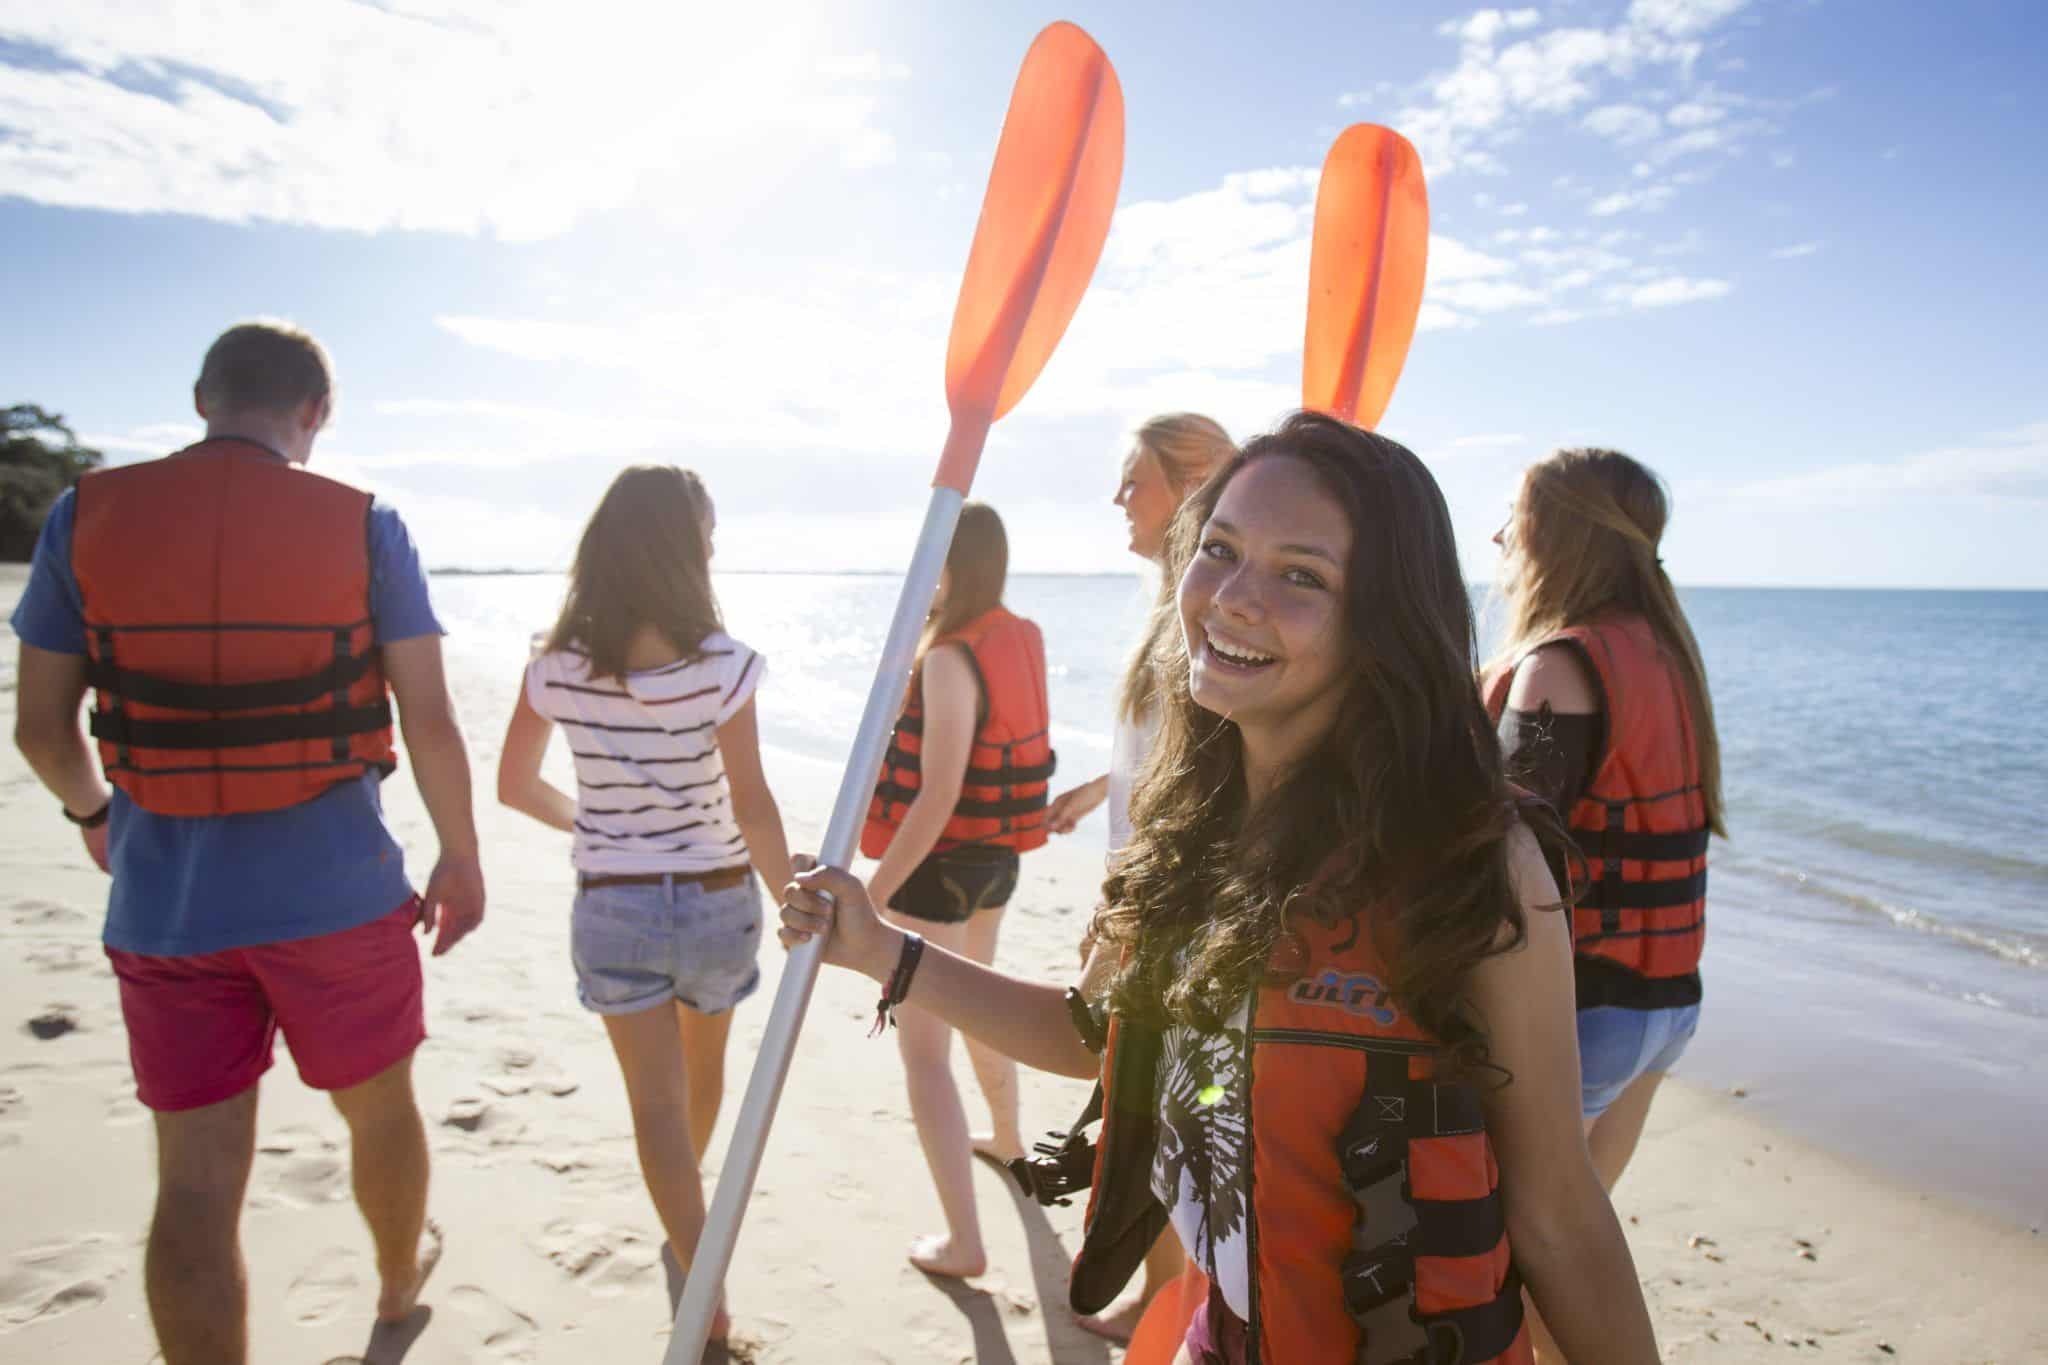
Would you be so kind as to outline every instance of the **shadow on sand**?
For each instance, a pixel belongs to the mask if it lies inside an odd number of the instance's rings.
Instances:
[[[326,1365],[399,1365],[431,1323],[434,1311],[429,1305],[419,1304],[403,1319],[396,1322],[378,1322],[374,1326],[360,1356],[342,1357],[329,1361]]]
[[[1068,1280],[1073,1254],[1064,1246],[1039,1202],[1024,1192],[1010,1172],[990,1158],[981,1157],[999,1170],[1027,1237],[1033,1283],[1046,1336],[1049,1358],[1064,1365],[1108,1365],[1111,1350],[1106,1342],[1078,1325],[1068,1305]]]

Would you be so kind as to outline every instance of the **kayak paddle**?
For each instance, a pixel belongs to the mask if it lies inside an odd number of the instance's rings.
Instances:
[[[946,387],[951,423],[923,523],[818,857],[823,864],[845,869],[850,863],[955,527],[992,423],[1013,408],[1045,366],[1088,286],[1108,232],[1122,170],[1124,120],[1121,88],[1108,58],[1084,31],[1063,21],[1042,30],[1027,53],[1008,108],[954,316],[947,354]],[[816,976],[823,940],[814,939],[789,953],[665,1354],[665,1365],[698,1365]]]
[[[1379,125],[1359,124],[1345,129],[1330,149],[1323,168],[1315,209],[1303,370],[1303,405],[1369,429],[1377,426],[1392,395],[1415,331],[1423,289],[1428,245],[1428,209],[1421,163],[1414,149],[1400,134]]]

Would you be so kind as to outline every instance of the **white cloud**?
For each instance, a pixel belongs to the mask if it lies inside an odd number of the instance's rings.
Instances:
[[[1646,141],[1660,135],[1664,121],[1653,111],[1633,104],[1617,104],[1602,107],[1591,112],[1581,121],[1588,130],[1626,146]]]
[[[1648,309],[1709,300],[1725,296],[1733,287],[1727,280],[1668,276],[1640,284],[1616,286],[1609,290],[1609,299],[1632,309]]]
[[[1533,8],[1522,8],[1511,11],[1495,9],[1481,9],[1463,21],[1449,21],[1439,26],[1438,32],[1448,36],[1456,36],[1468,44],[1487,45],[1503,33],[1522,30],[1536,26],[1542,20],[1540,11]]]
[[[1818,241],[1808,241],[1773,249],[1769,254],[1773,259],[1796,259],[1815,255],[1824,249],[1825,243]]]
[[[1473,280],[1435,288],[1433,298],[1453,309],[1484,314],[1538,306],[1548,301],[1545,293],[1526,285],[1507,281]]]
[[[1629,10],[1629,20],[1644,27],[1675,36],[1688,36],[1702,33],[1746,7],[1750,0],[1633,0]]]
[[[1604,217],[1632,211],[1653,211],[1664,207],[1674,196],[1675,190],[1668,184],[1647,187],[1639,190],[1618,191],[1597,199],[1587,210],[1594,217]]]
[[[130,456],[149,458],[167,454],[198,441],[204,434],[203,428],[195,423],[179,422],[160,422],[141,425],[119,433],[89,433],[78,436],[79,444],[115,456]],[[116,458],[112,463],[126,463]]]
[[[1695,128],[1720,121],[1726,117],[1728,111],[1720,106],[1699,102],[1687,102],[1675,106],[1666,113],[1665,118],[1674,127],[1684,129]]]
[[[1980,438],[1976,443],[1938,449],[1893,460],[1844,463],[1809,472],[1742,484],[1720,491],[1740,497],[1785,501],[1847,503],[1907,496],[1917,499],[1988,498],[2048,502],[2048,420]]]
[[[828,35],[765,8],[651,8],[610,0],[569,6],[409,7],[303,0],[286,10],[247,0],[139,8],[113,0],[16,8],[6,37],[36,60],[0,64],[0,125],[13,133],[0,147],[0,193],[61,206],[372,231],[395,228],[540,239],[643,196],[687,217],[699,186],[715,183],[728,195],[756,178],[765,183],[822,150],[857,168],[882,164],[894,154],[864,58],[840,80],[820,78],[812,48]]]

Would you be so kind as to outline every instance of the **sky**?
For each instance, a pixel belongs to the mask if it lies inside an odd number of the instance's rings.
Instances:
[[[1521,469],[1560,445],[1619,447],[1660,471],[1675,499],[1663,557],[1681,584],[2048,587],[2048,272],[2038,255],[2048,217],[2048,10],[2028,0],[1578,0],[1502,9],[1389,0],[1246,4],[1074,3],[1067,8],[832,0],[756,5],[299,0],[289,7],[231,1],[0,0],[0,400],[51,407],[115,462],[154,457],[197,436],[189,390],[207,343],[242,317],[289,317],[324,339],[339,372],[339,409],[313,460],[399,506],[432,566],[561,567],[604,486],[623,464],[671,460],[702,472],[718,504],[721,569],[893,569],[905,562],[946,430],[945,336],[1012,79],[1034,33],[1057,17],[1088,28],[1119,70],[1129,130],[1119,206],[1096,278],[1044,375],[993,434],[974,489],[1005,515],[1015,570],[1091,572],[1131,568],[1112,494],[1131,428],[1157,411],[1202,410],[1249,437],[1297,405],[1316,169],[1345,125],[1384,122],[1415,142],[1429,183],[1432,235],[1421,325],[1381,429],[1423,455],[1447,493],[1468,573],[1483,580]]]

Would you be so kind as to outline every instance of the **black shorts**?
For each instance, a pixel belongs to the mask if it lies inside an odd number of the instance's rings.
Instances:
[[[997,846],[967,845],[930,855],[918,865],[889,902],[889,908],[904,915],[934,923],[951,924],[967,922],[977,911],[1005,906],[1019,884],[1020,856],[1016,850]]]

